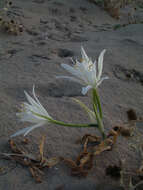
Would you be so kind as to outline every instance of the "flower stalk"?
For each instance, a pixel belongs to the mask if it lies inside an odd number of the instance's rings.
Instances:
[[[99,97],[97,91],[97,89],[94,89],[92,90],[93,94],[93,107],[97,122],[98,126],[98,128],[104,140],[106,137],[104,130],[104,127],[102,119],[102,111],[100,102]]]
[[[99,96],[97,90],[98,89],[93,89],[93,101],[97,108],[99,112],[100,117],[102,120],[103,117],[101,105]]]
[[[97,127],[98,129],[98,124],[92,124],[94,123],[88,124],[78,124],[66,123],[62,121],[55,120],[43,115],[41,115],[37,113],[32,113],[38,116],[39,117],[44,118],[42,119],[47,119],[48,121],[48,122],[59,125],[67,127]]]

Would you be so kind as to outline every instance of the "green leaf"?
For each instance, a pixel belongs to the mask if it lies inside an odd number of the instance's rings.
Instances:
[[[75,98],[72,98],[73,100],[81,106],[88,115],[90,120],[92,123],[96,123],[96,117],[93,111],[88,108],[84,103],[79,100]]]

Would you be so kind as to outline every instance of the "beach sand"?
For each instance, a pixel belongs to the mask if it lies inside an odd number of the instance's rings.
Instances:
[[[104,59],[103,75],[109,76],[109,79],[104,81],[99,88],[99,92],[103,109],[106,132],[113,127],[117,125],[121,125],[129,120],[126,113],[130,108],[134,109],[140,118],[143,113],[143,24],[140,23],[127,25],[114,30],[115,26],[128,23],[127,17],[123,14],[120,20],[113,19],[106,11],[94,4],[86,0],[21,0],[14,0],[12,11],[23,25],[24,30],[22,34],[16,36],[0,31],[0,135],[0,152],[11,152],[8,143],[10,135],[19,130],[32,124],[19,122],[15,114],[22,101],[25,101],[24,90],[31,94],[33,84],[35,84],[35,90],[39,99],[52,117],[66,122],[77,123],[88,123],[89,119],[81,108],[71,99],[74,97],[80,99],[91,108],[90,93],[84,97],[81,93],[81,85],[71,81],[55,78],[56,76],[65,75],[69,75],[65,70],[60,67],[61,63],[71,64],[70,58],[74,57],[80,58],[80,47],[82,45],[87,53],[93,60],[98,58],[99,53],[104,49],[107,49]],[[110,165],[118,164],[120,160],[125,159],[125,169],[130,172],[134,172],[140,167],[141,157],[137,150],[133,146],[142,143],[143,133],[142,125],[137,128],[139,135],[135,132],[133,137],[125,138],[120,136],[112,151],[107,151],[96,157],[94,166],[86,178],[74,177],[70,175],[70,169],[61,163],[50,169],[44,170],[44,176],[41,184],[37,184],[26,167],[9,160],[0,159],[0,167],[5,168],[5,172],[0,172],[0,190],[74,190],[95,190],[119,189],[119,181],[110,177],[105,174],[105,168]],[[49,124],[31,132],[27,137],[33,150],[35,151],[42,135],[46,135],[45,150],[45,156],[49,157],[58,156],[75,159],[83,147],[75,142],[85,134],[98,134],[97,130],[93,129],[75,128],[68,128]],[[143,20],[143,11],[139,10],[137,18]],[[22,135],[16,139],[23,139]]]

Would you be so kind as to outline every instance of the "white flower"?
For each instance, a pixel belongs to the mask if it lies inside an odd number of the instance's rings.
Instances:
[[[22,105],[22,109],[20,113],[17,113],[17,116],[21,118],[20,119],[21,121],[34,123],[36,125],[33,125],[29,127],[27,127],[17,132],[10,137],[13,137],[17,136],[23,134],[25,136],[34,129],[43,125],[47,123],[48,123],[49,120],[52,119],[48,113],[45,109],[41,104],[37,97],[36,98],[34,87],[33,85],[33,99],[25,90],[24,92],[28,102],[29,103],[25,102]]]
[[[62,67],[76,77],[77,78],[66,76],[59,76],[55,78],[65,78],[73,80],[82,84],[86,85],[86,87],[82,87],[82,94],[85,95],[89,89],[93,88],[97,88],[102,82],[104,79],[108,79],[108,77],[101,77],[103,68],[103,58],[106,51],[107,50],[103,50],[100,54],[98,59],[98,63],[96,65],[96,61],[92,62],[92,61],[87,55],[83,47],[81,47],[81,53],[82,57],[81,61],[76,60],[75,63],[75,65],[73,67],[66,64],[61,64]]]

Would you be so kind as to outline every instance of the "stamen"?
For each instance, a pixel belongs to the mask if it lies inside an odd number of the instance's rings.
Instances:
[[[88,67],[89,72],[92,68],[94,66],[92,65],[94,64],[90,64]]]
[[[81,62],[86,61],[82,58],[81,57],[79,61]]]
[[[26,106],[22,103],[19,108],[19,112],[25,112],[26,111],[25,107]]]

